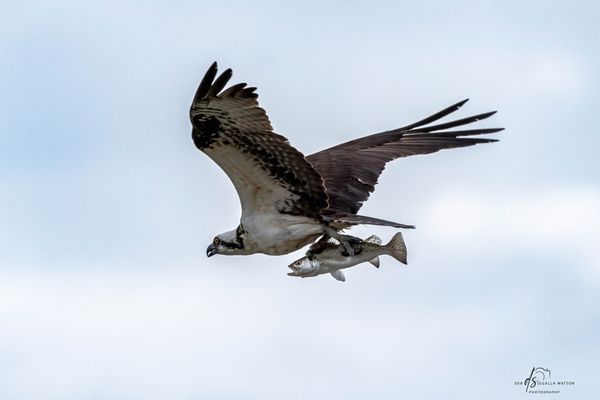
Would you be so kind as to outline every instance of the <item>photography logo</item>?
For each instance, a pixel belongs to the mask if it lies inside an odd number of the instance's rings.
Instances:
[[[565,387],[574,386],[575,382],[572,380],[564,380],[566,379],[556,380],[552,379],[552,374],[549,368],[538,367],[533,367],[527,378],[522,381],[514,381],[515,386],[524,386],[527,393],[536,394],[559,394]]]
[[[529,377],[525,380],[526,392],[528,392],[530,388],[535,388],[539,382],[545,382],[546,380],[550,380],[551,376],[551,370],[540,367],[534,367],[531,372]]]

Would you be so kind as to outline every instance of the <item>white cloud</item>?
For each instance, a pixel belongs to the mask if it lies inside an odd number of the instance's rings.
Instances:
[[[455,244],[468,242],[473,244],[474,251],[492,253],[498,251],[505,254],[517,252],[547,256],[554,254],[572,261],[576,265],[586,265],[579,271],[584,276],[600,279],[600,268],[598,244],[600,240],[600,190],[594,187],[566,187],[557,188],[542,188],[537,191],[522,192],[514,191],[512,195],[496,196],[461,190],[438,196],[431,203],[431,212],[425,225],[428,232],[443,237],[444,241]]]
[[[492,351],[508,338],[502,330],[502,319],[510,314],[509,309],[501,308],[493,315],[475,307],[462,308],[426,306],[400,293],[395,299],[370,293],[356,280],[357,286],[342,285],[332,280],[293,280],[282,276],[253,279],[251,274],[232,282],[231,273],[207,275],[197,268],[178,267],[172,270],[103,274],[97,270],[13,274],[10,281],[0,282],[0,319],[2,323],[0,351],[3,356],[0,381],[4,397],[27,398],[47,398],[118,397],[147,399],[228,396],[239,399],[249,393],[262,398],[277,398],[294,388],[289,397],[347,396],[362,391],[384,395],[400,391],[418,391],[434,373],[442,373],[455,364],[455,355],[474,345]],[[399,376],[411,379],[403,383],[398,381]],[[332,385],[344,381],[345,385]]]
[[[594,104],[581,95],[590,83],[598,55],[588,51],[597,36],[545,20],[554,8],[530,6],[528,19],[522,5],[507,5],[503,16],[492,5],[488,16],[467,5],[381,7],[373,19],[361,6],[324,8],[321,4],[291,8],[260,4],[187,3],[182,6],[112,2],[82,6],[69,1],[16,3],[2,31],[9,85],[5,103],[12,106],[3,131],[32,140],[22,146],[32,163],[26,169],[12,168],[9,160],[22,158],[7,146],[8,180],[0,183],[3,189],[0,270],[0,397],[5,398],[267,398],[447,398],[514,397],[510,381],[537,360],[555,359],[557,368],[577,364],[582,371],[594,371],[598,360],[588,354],[598,341],[592,327],[599,279],[599,188],[567,186],[572,175],[533,174],[508,178],[524,185],[556,178],[556,188],[522,191],[512,186],[486,193],[476,187],[458,188],[479,174],[494,182],[506,176],[494,169],[501,161],[529,165],[533,145],[537,161],[557,170],[579,161],[555,143],[576,123],[568,142],[595,146],[595,116],[576,104]],[[386,258],[380,271],[365,265],[349,271],[343,285],[326,276],[303,280],[285,277],[289,257],[204,258],[203,249],[215,233],[232,228],[240,215],[234,189],[211,161],[194,152],[185,110],[203,69],[214,60],[235,70],[235,79],[256,85],[277,129],[302,150],[314,150],[355,136],[401,125],[469,95],[473,99],[460,116],[499,107],[501,113],[487,124],[509,127],[497,149],[527,149],[501,160],[482,148],[449,152],[391,164],[364,213],[417,224],[417,231],[406,231],[410,266],[401,268]],[[49,126],[43,110],[50,114],[57,132],[69,133],[47,138],[48,147],[39,144],[40,127]],[[552,257],[570,263],[568,272],[553,264],[552,276],[538,273]],[[381,231],[389,239],[390,230],[364,226],[352,232],[367,235]],[[64,173],[53,174],[47,160],[66,165]],[[57,112],[38,107],[32,112],[31,104],[56,104]],[[82,121],[79,130],[66,123],[76,117]],[[474,164],[457,166],[468,153]],[[512,254],[515,265],[501,265]],[[562,290],[560,298],[546,287]],[[471,165],[478,171],[464,178]],[[564,113],[565,97],[572,107]]]
[[[544,55],[532,58],[524,65],[524,81],[529,83],[531,86],[530,90],[537,92],[537,95],[550,94],[561,94],[571,92],[580,88],[584,78],[582,69],[575,60],[567,55],[557,55]]]

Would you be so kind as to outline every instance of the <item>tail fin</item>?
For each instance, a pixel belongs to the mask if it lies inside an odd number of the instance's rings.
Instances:
[[[389,243],[385,246],[388,251],[387,254],[393,257],[400,262],[407,265],[407,249],[402,236],[402,232],[397,232],[392,238]]]

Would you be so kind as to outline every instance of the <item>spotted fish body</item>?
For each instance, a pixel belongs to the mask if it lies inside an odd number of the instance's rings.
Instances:
[[[340,281],[345,281],[344,273],[340,270],[355,266],[364,262],[369,262],[379,268],[379,255],[389,255],[405,265],[406,263],[407,250],[401,233],[399,232],[392,237],[389,243],[385,245],[381,245],[381,239],[374,235],[360,242],[354,256],[345,256],[343,245],[334,243],[328,243],[322,252],[310,256],[306,256],[294,262],[288,266],[292,271],[287,275],[302,277],[312,277],[324,274],[329,273],[336,279]]]

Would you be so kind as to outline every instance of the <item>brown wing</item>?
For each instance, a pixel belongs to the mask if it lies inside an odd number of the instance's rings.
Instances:
[[[355,214],[373,191],[380,175],[388,162],[397,158],[420,154],[432,153],[443,149],[469,146],[481,143],[488,143],[498,141],[494,139],[464,137],[475,135],[488,134],[500,131],[504,128],[461,130],[449,131],[448,129],[464,125],[490,117],[495,111],[436,125],[428,125],[459,109],[469,99],[467,99],[413,124],[400,128],[364,137],[341,144],[305,157],[324,179],[330,205],[329,213],[346,213]]]
[[[214,62],[206,73],[199,86],[190,109],[190,116],[192,124],[192,138],[197,148],[204,152],[223,169],[234,185],[240,199],[243,217],[255,213],[283,213],[308,216],[320,219],[321,210],[329,206],[322,178],[300,152],[290,145],[286,138],[273,132],[268,118],[264,110],[258,106],[256,88],[246,87],[246,83],[240,83],[223,90],[232,75],[232,70],[226,70],[215,80],[217,73],[217,66]]]

